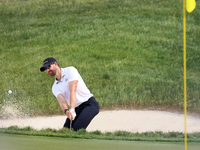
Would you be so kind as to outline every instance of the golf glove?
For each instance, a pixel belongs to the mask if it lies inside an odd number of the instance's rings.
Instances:
[[[74,119],[76,117],[76,113],[74,109],[70,109],[69,110],[72,114]]]

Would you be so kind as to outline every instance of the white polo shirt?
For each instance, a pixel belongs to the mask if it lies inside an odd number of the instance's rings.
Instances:
[[[68,67],[66,68],[61,68],[61,80],[59,81],[55,79],[55,81],[52,87],[52,91],[55,97],[57,98],[57,96],[61,93],[67,102],[69,106],[70,104],[70,95],[69,86],[69,82],[76,80],[78,80],[76,95],[76,107],[77,107],[81,104],[86,101],[91,97],[93,96],[90,92],[83,80],[82,78],[75,67]]]

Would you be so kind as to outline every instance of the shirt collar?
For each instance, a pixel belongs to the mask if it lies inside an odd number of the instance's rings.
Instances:
[[[65,69],[61,68],[61,80],[59,82],[55,77],[56,84],[59,84],[57,83],[62,82],[64,75],[65,77],[64,70]]]

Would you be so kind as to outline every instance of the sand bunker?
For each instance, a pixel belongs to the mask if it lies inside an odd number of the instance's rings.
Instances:
[[[174,132],[184,132],[184,116],[183,114],[167,112],[163,111],[151,111],[145,110],[147,111],[133,110],[117,110],[113,111],[101,111],[92,121],[88,127],[86,131],[94,131],[98,130],[102,132],[112,132],[120,130],[121,131],[127,131],[135,133],[137,132],[139,133],[151,131]],[[62,128],[66,118],[66,116],[50,116],[46,117],[23,118],[11,119],[0,119],[0,128],[3,128],[11,126],[25,127],[29,126],[35,129],[40,130],[45,128],[60,129]],[[200,132],[200,118],[195,117],[187,115],[187,132],[189,133],[196,132]]]

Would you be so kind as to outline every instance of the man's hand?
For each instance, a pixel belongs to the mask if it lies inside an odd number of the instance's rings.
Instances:
[[[74,109],[70,109],[69,111],[71,112],[73,116],[72,115],[73,118],[72,119],[74,120],[76,116],[76,113]]]
[[[67,117],[71,120],[71,119],[74,120],[76,116],[76,113],[74,109],[69,109],[71,110],[67,110],[66,113]]]

